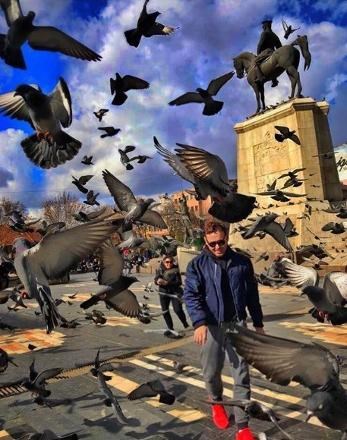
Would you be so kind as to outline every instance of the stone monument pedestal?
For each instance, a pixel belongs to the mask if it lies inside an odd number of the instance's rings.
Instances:
[[[338,248],[337,256],[347,258],[346,243],[342,240],[346,235],[337,235],[321,231],[322,226],[331,221],[343,221],[332,214],[321,211],[329,207],[329,202],[334,201],[338,204],[343,199],[342,188],[339,181],[328,121],[329,104],[325,101],[317,102],[311,98],[301,98],[292,100],[280,105],[274,109],[253,117],[234,126],[237,136],[237,179],[239,192],[252,195],[267,190],[266,184],[270,184],[277,178],[276,189],[281,189],[288,178],[278,179],[281,175],[298,168],[306,168],[297,174],[298,179],[305,179],[301,186],[288,188],[283,190],[292,193],[301,194],[301,197],[290,198],[290,202],[278,202],[267,196],[256,196],[260,207],[252,212],[252,218],[270,211],[279,214],[278,222],[283,223],[287,216],[291,219],[298,233],[297,237],[289,238],[294,250],[299,246],[318,242],[314,235],[318,236],[322,241],[327,243],[327,250]],[[286,251],[272,237],[267,236],[263,239],[255,238],[245,241],[239,233],[235,233],[231,225],[229,241],[232,245],[244,249],[249,249],[252,255],[266,251],[271,254]],[[285,126],[295,131],[300,140],[301,146],[286,138],[281,144],[275,139],[276,125]],[[329,158],[324,158],[323,153],[332,153]],[[246,220],[241,223],[245,225],[251,223]]]

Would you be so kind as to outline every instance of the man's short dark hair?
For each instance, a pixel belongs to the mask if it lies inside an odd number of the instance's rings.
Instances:
[[[206,219],[204,223],[204,235],[210,234],[218,231],[222,231],[226,236],[228,233],[228,228],[225,224],[214,219]]]

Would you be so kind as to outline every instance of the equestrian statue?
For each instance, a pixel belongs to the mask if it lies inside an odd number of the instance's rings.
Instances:
[[[257,107],[256,114],[265,109],[264,84],[271,80],[273,88],[279,84],[277,79],[285,70],[291,82],[291,94],[289,99],[296,97],[303,97],[301,93],[302,87],[298,70],[300,58],[300,51],[293,46],[299,46],[302,55],[305,61],[304,70],[309,69],[311,61],[311,55],[309,50],[307,36],[299,36],[289,45],[282,46],[280,39],[273,31],[271,27],[272,23],[272,19],[265,19],[262,23],[263,31],[260,37],[257,49],[257,56],[250,52],[244,52],[233,59],[236,72],[238,78],[243,78],[246,71],[248,82],[253,89],[255,93],[257,101]]]

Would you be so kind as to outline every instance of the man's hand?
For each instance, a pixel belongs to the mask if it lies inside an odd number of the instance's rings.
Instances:
[[[161,278],[160,277],[157,281],[158,286],[159,285],[163,285],[164,286],[168,284],[168,282]]]
[[[205,325],[201,325],[201,326],[195,329],[194,332],[194,342],[198,344],[199,345],[203,345],[206,343],[207,339],[207,335],[208,327]]]
[[[254,328],[257,333],[265,335],[265,331],[263,327],[254,327]]]

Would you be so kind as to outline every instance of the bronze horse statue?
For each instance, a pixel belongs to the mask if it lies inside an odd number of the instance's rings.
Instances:
[[[260,67],[266,80],[262,82],[257,81],[257,73],[255,67],[255,55],[249,52],[244,52],[233,59],[237,77],[241,79],[246,71],[247,76],[247,81],[253,89],[255,93],[257,101],[257,108],[256,113],[260,112],[262,103],[262,110],[265,110],[264,83],[278,78],[285,70],[291,82],[291,94],[289,99],[294,99],[295,89],[297,88],[296,97],[302,97],[301,93],[302,87],[298,70],[300,58],[300,51],[293,46],[299,46],[303,57],[305,61],[304,70],[310,68],[311,57],[306,36],[299,36],[289,45],[283,46],[277,49],[266,59],[261,63]]]

